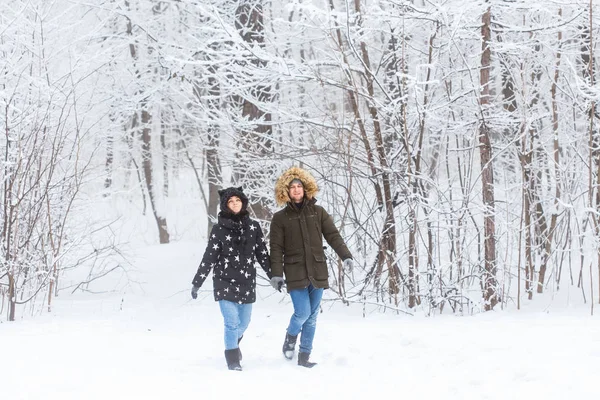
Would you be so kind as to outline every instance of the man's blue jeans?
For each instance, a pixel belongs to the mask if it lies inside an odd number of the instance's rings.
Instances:
[[[316,329],[316,322],[319,311],[321,301],[323,294],[323,288],[315,289],[311,283],[307,288],[291,290],[289,293],[291,297],[294,309],[294,313],[291,318],[287,331],[288,335],[297,336],[301,331],[300,352],[306,353],[310,353],[312,349],[312,345]]]
[[[225,349],[228,350],[238,348],[238,341],[242,336],[250,323],[252,308],[252,304],[240,304],[225,300],[218,301],[224,320],[224,331]]]

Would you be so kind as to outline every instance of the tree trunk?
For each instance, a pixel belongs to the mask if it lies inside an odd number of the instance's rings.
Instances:
[[[8,302],[9,306],[8,315],[8,321],[15,321],[16,305],[16,291],[15,282],[13,274],[10,271],[8,274]]]
[[[561,172],[560,163],[559,124],[558,105],[556,97],[557,87],[559,75],[559,70],[561,59],[562,35],[562,31],[558,31],[558,38],[559,48],[557,52],[555,68],[553,80],[551,88],[552,110],[552,129],[554,134],[553,147],[553,151],[555,178],[555,186],[554,205],[549,227],[544,249],[544,259],[541,265],[538,284],[538,293],[542,292],[545,278],[546,266],[549,261],[551,254],[551,248],[553,241],[557,223],[559,200],[561,196]],[[559,17],[562,17],[562,9],[559,9]]]
[[[128,147],[129,153],[129,160],[128,164],[131,163],[133,164],[135,169],[137,178],[138,186],[140,188],[142,201],[143,202],[142,215],[146,216],[147,206],[146,197],[144,189],[144,185],[139,166],[135,159],[134,152],[134,142],[136,138],[137,129],[139,125],[138,122],[139,117],[137,112],[133,114],[131,122],[131,128],[130,132],[125,135]],[[128,179],[126,179],[125,184],[127,187],[128,183]],[[126,169],[128,171],[131,169],[129,165]],[[127,176],[130,174],[128,172]]]
[[[209,69],[211,75],[208,79],[208,98],[207,103],[210,111],[209,115],[208,132],[208,141],[205,154],[207,168],[208,186],[208,197],[207,216],[208,220],[207,231],[207,237],[211,231],[214,224],[217,220],[217,215],[219,211],[220,198],[218,192],[223,182],[221,165],[219,153],[220,131],[215,115],[220,108],[219,100],[221,95],[221,91],[218,79],[216,77],[217,73],[216,66],[210,66]],[[200,101],[200,89],[196,87],[196,95]]]
[[[260,85],[250,88],[251,99],[246,96],[241,101],[242,117],[253,125],[251,129],[243,129],[240,134],[240,139],[237,143],[242,152],[252,157],[265,158],[272,150],[272,118],[271,113],[263,110],[258,104],[263,103],[268,103],[272,101],[271,86]],[[264,19],[262,2],[255,0],[242,0],[236,11],[236,27],[244,41],[250,44],[264,47]],[[239,167],[236,172],[236,181],[249,189],[249,207],[258,220],[271,220],[272,213],[262,195],[264,193],[263,182],[256,178],[261,175],[270,176],[272,171],[258,171],[247,168],[247,163],[241,162],[234,166]],[[266,62],[257,58],[252,60],[252,64],[257,68],[263,68]]]
[[[140,102],[141,116],[142,161],[142,167],[149,198],[159,234],[159,242],[162,244],[169,243],[169,236],[166,217],[161,214],[157,208],[158,206],[156,196],[159,194],[154,190],[153,167],[151,148],[151,115],[148,110],[149,105],[146,100]],[[141,71],[138,65],[139,56],[136,41],[132,40],[129,45],[130,54],[132,58],[135,72],[137,79],[141,78]],[[128,19],[127,26],[127,34],[133,37],[133,25],[130,19]],[[129,2],[125,0],[125,5],[129,10]],[[138,120],[136,115],[134,121]]]
[[[151,114],[143,108],[141,112],[142,132],[142,162],[146,185],[153,213],[159,233],[159,240],[161,244],[169,243],[169,236],[166,217],[162,216],[157,209],[153,179],[152,157],[151,150],[151,129],[150,125],[151,121]],[[143,104],[144,108],[147,105]]]
[[[209,220],[208,223],[208,230],[207,235],[212,230],[213,222],[210,217],[213,216],[215,223],[219,208],[220,200],[218,192],[221,185],[222,179],[220,160],[217,149],[218,143],[218,133],[214,127],[209,126],[209,145],[206,151],[206,157],[208,180],[208,213]]]
[[[528,142],[524,134],[525,124],[523,122],[521,134],[522,139],[520,152],[519,156],[522,170],[523,200],[522,212],[524,219],[525,241],[525,258],[526,262],[525,269],[525,290],[530,301],[533,295],[534,268],[533,253],[532,223],[531,218],[532,213],[531,200],[532,196],[531,178],[531,174],[532,148],[527,146]]]
[[[385,213],[386,213],[382,237],[383,253],[388,269],[388,289],[390,294],[395,295],[399,293],[399,277],[396,268],[396,236],[395,221],[393,209],[393,202],[387,155],[385,151],[384,143],[379,113],[374,101],[369,101],[368,108],[373,124],[373,135],[374,135],[379,164],[380,164],[384,198]],[[375,99],[374,78],[371,69],[371,65],[366,43],[361,41],[360,46],[361,51],[360,56],[362,60],[367,88],[367,93],[371,99]],[[354,0],[355,10],[359,16],[361,14],[360,0]],[[357,21],[358,26],[362,26],[362,20],[360,17]],[[397,305],[397,299],[395,296],[395,302]]]
[[[596,166],[594,187],[590,187],[590,193],[595,193],[595,197],[593,207],[597,213],[600,209],[600,190],[598,187],[600,183],[600,137],[594,122],[597,117],[596,112],[596,100],[592,99],[590,104],[589,117],[590,153],[591,157],[590,164]],[[589,40],[587,44],[589,51],[589,61],[588,65],[589,83],[590,88],[595,87],[595,73],[594,54],[593,50],[594,46],[593,37],[593,1],[590,0],[589,7]],[[597,240],[600,236],[600,224],[599,217],[594,213],[590,213],[595,225],[596,235]],[[598,278],[599,292],[600,294],[600,248],[597,248],[597,267],[599,274]],[[592,316],[593,314],[593,284],[591,292]],[[590,263],[590,278],[592,281],[591,267]],[[592,194],[590,194],[590,205],[592,205],[591,198]],[[592,181],[594,178],[590,178]]]
[[[114,138],[113,134],[109,132],[107,137],[106,148],[106,159],[105,166],[106,176],[104,186],[107,191],[102,195],[106,197],[109,195],[108,191],[112,185],[112,175],[114,156]]]
[[[168,198],[169,192],[169,159],[168,150],[166,142],[167,132],[166,133],[167,125],[165,122],[165,117],[164,112],[161,117],[161,126],[160,139],[162,154],[163,178],[163,195]]]
[[[408,280],[407,284],[409,296],[408,303],[409,308],[414,308],[417,304],[418,271],[419,269],[418,261],[417,242],[416,211],[411,207],[409,211],[408,219],[410,222],[409,231],[408,254]]]
[[[491,310],[498,302],[496,274],[495,221],[494,174],[492,160],[492,149],[489,129],[485,118],[487,109],[489,105],[489,97],[491,58],[490,42],[491,38],[491,7],[488,8],[482,17],[482,51],[480,77],[481,96],[480,101],[482,116],[479,128],[480,160],[482,171],[482,197],[484,208],[484,249],[485,258],[483,282],[483,292],[485,303],[485,310]]]

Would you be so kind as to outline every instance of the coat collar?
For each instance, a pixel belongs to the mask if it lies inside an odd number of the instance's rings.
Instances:
[[[299,208],[292,202],[288,202],[286,205],[286,209],[299,213],[303,211],[305,209],[310,206],[312,206],[316,203],[317,199],[315,198],[307,199],[305,198],[303,202],[301,207]]]
[[[228,229],[233,230],[241,230],[245,226],[249,225],[249,216],[248,212],[244,210],[240,213],[236,215],[226,212],[220,212],[218,216],[218,224]]]

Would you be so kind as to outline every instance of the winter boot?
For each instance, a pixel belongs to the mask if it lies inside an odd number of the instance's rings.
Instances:
[[[295,349],[295,345],[297,340],[297,336],[298,335],[294,336],[291,335],[286,332],[286,336],[284,342],[282,350],[284,355],[286,359],[291,360],[293,357]]]
[[[309,360],[310,353],[300,352],[298,354],[298,365],[303,367],[310,368],[314,367],[317,363],[311,362]]]
[[[242,361],[242,355],[240,347],[239,349],[239,344],[243,337],[243,334],[242,337],[238,338],[238,349],[239,357],[239,361]]]
[[[242,371],[242,368],[240,364],[239,355],[239,348],[234,349],[226,350],[225,351],[225,356],[228,367],[229,370]]]

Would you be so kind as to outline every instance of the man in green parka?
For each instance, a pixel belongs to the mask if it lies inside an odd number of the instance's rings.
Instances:
[[[316,204],[315,194],[319,191],[316,181],[310,173],[298,167],[292,167],[283,173],[278,180],[275,188],[276,202],[285,207],[273,215],[270,231],[270,253],[272,277],[271,285],[279,291],[285,283],[292,300],[294,311],[288,326],[282,350],[285,357],[290,360],[293,358],[297,336],[301,333],[298,360],[298,365],[310,368],[317,364],[309,360],[316,328],[316,322],[324,289],[328,288],[328,270],[323,245],[323,237],[344,262],[344,268],[348,270],[354,266],[352,256],[334,223],[332,217],[320,206]]]

